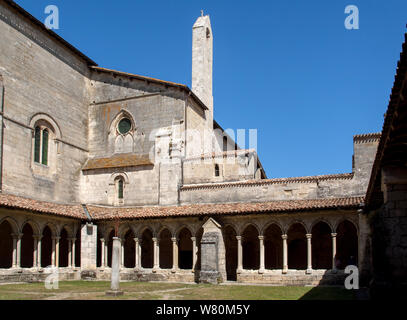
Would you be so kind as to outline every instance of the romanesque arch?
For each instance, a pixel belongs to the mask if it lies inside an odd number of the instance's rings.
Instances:
[[[332,232],[331,228],[325,221],[320,221],[312,227],[312,269],[332,269]]]
[[[243,259],[243,269],[247,269],[258,270],[260,265],[260,254],[259,237],[258,239],[259,234],[258,229],[250,223],[244,230],[242,234]]]
[[[283,269],[283,260],[282,262],[283,255],[282,232],[281,228],[277,224],[273,223],[268,225],[263,234],[264,238],[265,262],[265,269]]]
[[[163,228],[159,233],[159,256],[160,268],[165,269],[171,269],[173,264],[173,250],[171,237],[172,237],[171,233],[168,228]]]
[[[13,230],[11,224],[6,220],[3,220],[0,224],[0,244],[1,242],[0,249],[0,268],[12,268],[13,242],[12,236]]]
[[[50,227],[49,226],[45,226],[42,233],[41,248],[41,267],[47,267],[52,265],[52,249],[53,251],[52,244],[52,237],[53,235]]]
[[[224,240],[226,252],[226,266],[227,280],[233,281],[237,281],[237,274],[236,274],[238,263],[237,258],[238,260],[238,248],[237,237],[236,239],[237,234],[235,230],[231,225],[227,225],[224,229]]]
[[[29,268],[33,267],[34,257],[34,237],[33,239],[34,234],[33,229],[29,223],[26,223],[23,228],[22,231],[23,235],[21,239],[21,267],[24,268]]]
[[[300,269],[298,270],[306,269],[307,265],[307,251],[306,234],[306,230],[303,224],[297,222],[292,224],[288,230],[287,234],[288,252],[288,268],[291,269]]]
[[[193,251],[193,245],[191,237],[192,237],[191,231],[187,228],[183,227],[178,234],[178,265],[180,269],[192,269],[193,259],[192,255]]]
[[[134,233],[130,228],[126,233],[124,237],[124,242],[123,246],[124,254],[124,267],[127,268],[134,268],[135,266],[135,243],[134,239],[135,237]]]
[[[144,268],[153,268],[154,259],[153,258],[154,254],[153,233],[149,228],[146,228],[143,232],[141,236],[141,267]]]
[[[335,261],[336,265],[338,269],[344,269],[348,265],[357,265],[358,249],[358,235],[357,230],[354,224],[348,220],[344,220],[340,223],[339,223],[336,229],[337,237],[336,236],[337,246]]]

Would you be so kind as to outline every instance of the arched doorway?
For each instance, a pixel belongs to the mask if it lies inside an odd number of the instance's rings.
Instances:
[[[68,238],[68,234],[65,228],[63,228],[60,234],[59,245],[59,267],[67,267],[68,265],[69,245]]]
[[[243,259],[243,269],[254,270],[258,270],[260,263],[260,254],[259,237],[258,239],[259,234],[257,229],[252,225],[247,226],[242,234]]]
[[[108,237],[107,242],[106,244],[106,238],[105,241],[105,245],[107,245],[107,265],[108,267],[112,267],[112,256],[113,242],[113,238],[115,234],[115,231],[113,230],[111,230]]]
[[[22,231],[23,235],[21,241],[21,267],[24,268],[29,268],[33,267],[34,251],[34,245],[33,230],[30,224],[26,223],[24,226]]]
[[[171,238],[172,236],[169,230],[168,229],[164,229],[160,232],[159,237],[159,256],[160,268],[163,269],[171,269],[173,264],[173,253],[172,242]]]
[[[306,235],[306,231],[303,225],[299,223],[294,223],[289,229],[287,234],[288,248],[288,268],[290,269],[305,270],[307,266],[307,250]]]
[[[267,227],[264,233],[265,260],[265,269],[283,269],[283,249],[282,236],[282,232],[279,226],[273,223]]]
[[[232,226],[226,226],[224,230],[224,238],[226,253],[226,266],[227,280],[232,281],[237,281],[237,267],[238,263],[237,259],[238,251],[236,233]]]
[[[1,242],[0,249],[0,268],[11,268],[12,266],[13,244],[13,240],[11,235],[12,233],[12,228],[9,222],[7,221],[3,221],[0,225],[0,244]]]
[[[358,239],[357,230],[353,223],[347,220],[344,220],[338,225],[336,231],[337,235],[336,242],[337,240],[336,263],[338,269],[344,269],[348,265],[357,265],[358,249]]]
[[[190,231],[186,228],[184,228],[178,233],[179,243],[178,241],[179,259],[178,264],[180,269],[192,269],[193,260],[192,259],[193,246],[192,239],[191,240],[192,235]]]
[[[330,226],[326,223],[321,221],[314,225],[312,229],[312,265],[313,269],[332,269],[332,238],[331,234],[332,232]]]
[[[153,238],[153,234],[150,229],[146,229],[142,234],[141,241],[141,267],[144,268],[153,268],[154,258],[153,260],[154,252],[154,246],[152,238]]]
[[[134,238],[135,238],[134,234],[132,230],[128,230],[125,235],[124,240],[124,267],[127,268],[134,268],[135,266],[135,243]]]
[[[52,265],[52,234],[51,229],[47,226],[46,226],[43,231],[42,235],[41,246],[41,267],[45,268]]]

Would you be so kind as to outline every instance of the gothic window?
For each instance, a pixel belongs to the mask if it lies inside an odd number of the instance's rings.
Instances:
[[[136,129],[135,124],[128,112],[122,111],[116,118],[113,122],[109,134],[109,143],[112,147],[114,153],[130,153],[134,152],[134,136]]]
[[[40,163],[44,165],[48,165],[48,147],[49,133],[48,129],[42,126],[37,126],[35,127],[34,138],[34,160],[36,163]]]

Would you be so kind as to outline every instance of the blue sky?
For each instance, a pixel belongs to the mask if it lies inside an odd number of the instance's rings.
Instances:
[[[178,0],[165,1],[129,0],[104,1],[88,0],[17,0],[16,2],[41,21],[45,21],[44,7],[51,4],[57,5],[60,11],[60,28],[57,33],[103,67],[149,76],[165,80],[191,85],[191,65],[192,25],[202,10],[211,17],[214,40],[214,99],[215,117],[224,129],[258,129],[258,152],[268,177],[286,177],[351,172],[351,159],[353,151],[352,136],[356,134],[381,131],[407,23],[407,0],[328,1],[324,0],[247,1],[227,0],[204,1]],[[360,22],[359,30],[348,30],[344,28],[345,7],[350,4],[358,6]]]

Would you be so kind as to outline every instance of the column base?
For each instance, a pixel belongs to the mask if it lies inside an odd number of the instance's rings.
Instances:
[[[177,271],[176,267],[175,269],[174,267],[172,270],[171,268],[171,273],[176,273]]]
[[[332,271],[331,272],[335,274],[339,271],[335,268],[330,270]]]
[[[312,274],[312,269],[307,269],[306,272],[306,274]]]
[[[286,267],[284,267],[282,271],[283,274],[286,274],[288,272],[288,268]]]
[[[111,296],[115,297],[124,295],[124,292],[119,290],[110,290],[105,292],[106,296]]]
[[[237,274],[241,274],[243,271],[243,269],[237,269]]]
[[[262,274],[266,271],[263,269],[259,269],[258,272],[260,274]]]

